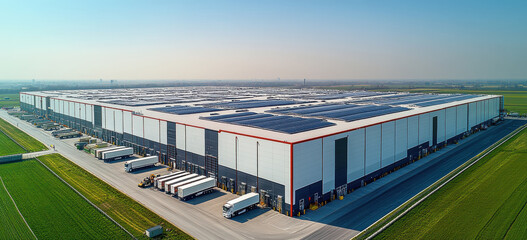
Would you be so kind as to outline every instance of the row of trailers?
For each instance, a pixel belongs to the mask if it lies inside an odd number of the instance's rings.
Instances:
[[[213,178],[207,177],[193,173],[190,173],[182,171],[177,172],[172,173],[155,178],[153,182],[155,188],[184,201],[209,193],[213,192],[217,181]],[[226,203],[223,207],[223,217],[230,218],[243,213],[249,210],[256,208],[260,201],[259,193],[250,192]]]
[[[216,180],[213,178],[207,177],[193,173],[181,171],[176,172],[161,176],[154,179],[154,187],[181,200],[185,201],[189,199],[213,192],[216,185]]]

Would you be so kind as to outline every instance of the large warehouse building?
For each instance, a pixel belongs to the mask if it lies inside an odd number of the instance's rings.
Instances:
[[[153,88],[26,92],[20,93],[21,108],[35,113],[67,126],[116,144],[134,147],[135,153],[143,155],[158,155],[161,162],[176,168],[209,176],[216,177],[219,186],[236,193],[255,191],[261,193],[262,201],[281,212],[292,216],[313,204],[339,197],[387,173],[461,138],[468,133],[487,124],[503,110],[503,97],[490,95],[451,95],[396,93],[355,91],[350,92],[302,89],[205,87],[189,87],[185,88]]]

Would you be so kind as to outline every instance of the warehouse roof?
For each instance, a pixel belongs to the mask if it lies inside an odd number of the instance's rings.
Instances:
[[[287,142],[295,142],[372,125],[388,121],[433,111],[470,102],[493,98],[498,96],[484,95],[400,93],[390,92],[344,91],[313,89],[253,88],[235,87],[216,87],[138,88],[128,89],[65,90],[59,91],[27,92],[39,96],[48,96],[58,99],[93,104],[130,111],[137,115],[215,130],[232,132]]]

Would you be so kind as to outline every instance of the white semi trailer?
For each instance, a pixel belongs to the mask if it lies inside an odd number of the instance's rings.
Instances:
[[[179,199],[185,201],[204,194],[210,193],[215,190],[214,189],[216,182],[214,178],[207,178],[179,187],[177,190],[177,195]]]
[[[204,176],[197,176],[197,177],[190,179],[186,180],[171,184],[168,189],[170,191],[166,192],[173,195],[176,195],[178,187],[180,187],[184,185],[198,181],[207,178]]]
[[[171,176],[176,176],[185,172],[179,171],[177,172],[175,172],[165,175],[154,178],[154,183],[153,181],[154,187],[158,187],[157,186],[159,180],[167,178]]]
[[[122,146],[111,146],[109,147],[108,147],[97,149],[94,150],[94,154],[96,158],[101,159],[103,151],[104,152],[111,151],[124,148],[126,147]]]
[[[229,218],[242,214],[247,211],[255,208],[259,201],[259,194],[255,193],[248,193],[244,195],[232,200],[228,201],[223,207],[223,215],[225,218]]]
[[[109,151],[103,152],[101,154],[101,160],[108,161],[118,159],[127,158],[133,155],[133,148],[120,148],[122,149],[117,149]]]
[[[157,188],[162,191],[164,191],[165,183],[171,180],[188,175],[190,174],[187,172],[183,172],[182,174],[171,176],[170,177],[159,180],[157,184]]]
[[[126,172],[130,172],[136,169],[153,166],[158,162],[158,156],[148,156],[150,157],[145,157],[125,162],[124,166]]]
[[[166,193],[170,193],[170,186],[175,183],[183,181],[194,178],[200,176],[197,174],[191,174],[178,178],[165,182],[164,190]]]

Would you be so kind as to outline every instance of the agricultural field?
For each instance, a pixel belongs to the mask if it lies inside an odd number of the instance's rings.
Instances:
[[[92,206],[35,160],[0,164],[0,175],[4,181],[5,185],[28,224],[35,234],[38,239],[125,239],[130,237],[125,232]],[[18,229],[23,229],[18,219],[15,223]],[[1,235],[0,239],[9,239],[12,237]]]
[[[0,181],[0,227],[0,239],[35,239],[28,227],[25,223],[22,217],[18,212],[15,205],[9,196],[3,184]]]
[[[0,118],[0,129],[4,132],[9,135],[29,152],[35,152],[45,150],[49,149],[45,146],[45,145],[17,128],[4,120]]]
[[[26,151],[14,142],[7,136],[2,132],[0,130],[0,156],[3,156],[15,154],[26,153]]]
[[[527,230],[526,226],[527,220],[527,170],[527,129],[523,131],[491,153],[446,185],[381,233],[375,239],[527,239]]]
[[[19,94],[17,93],[13,93],[15,94],[0,94],[0,108],[5,107],[15,107],[20,105],[19,102]]]
[[[143,234],[145,229],[158,225],[162,225],[165,229],[169,229],[161,239],[192,239],[192,237],[183,232],[167,221],[127,196],[70,161],[59,154],[52,154],[40,157],[40,160],[100,208],[139,239],[146,238]]]

